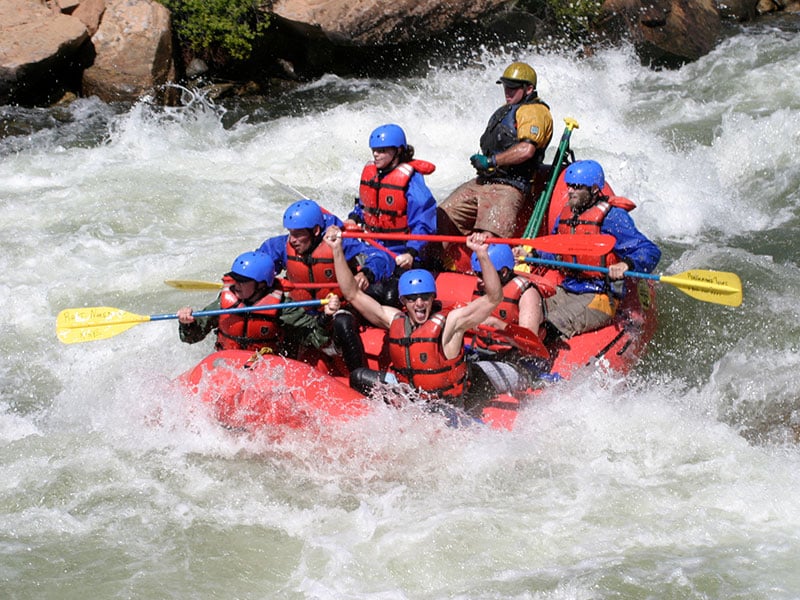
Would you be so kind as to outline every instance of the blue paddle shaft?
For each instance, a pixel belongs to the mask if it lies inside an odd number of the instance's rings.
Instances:
[[[194,312],[192,317],[203,317],[216,316],[226,314],[242,313],[258,311],[276,310],[285,308],[302,307],[319,306],[323,304],[323,300],[309,300],[305,301],[301,301],[262,306],[250,306]],[[179,318],[177,314],[158,314],[148,317],[152,321],[175,319]]]
[[[605,267],[595,266],[571,262],[531,257],[526,257],[525,262],[572,269],[579,270],[584,270],[603,273],[608,273],[609,269]],[[628,276],[654,280],[656,281],[660,280],[660,276],[646,273],[627,270],[623,276]]]

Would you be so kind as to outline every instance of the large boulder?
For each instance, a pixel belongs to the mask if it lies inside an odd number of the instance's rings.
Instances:
[[[93,64],[84,71],[82,93],[87,96],[94,95],[107,102],[121,101],[132,102],[147,94],[154,94],[162,98],[165,92],[164,85],[175,78],[169,10],[152,0],[107,0],[106,8],[99,26],[92,39],[96,55]]]
[[[93,36],[97,30],[106,6],[105,0],[80,0],[79,4],[70,14],[84,23],[89,31],[89,35]]]
[[[510,0],[396,0],[390,3],[373,0],[274,0],[271,12],[311,40],[322,37],[336,46],[372,47],[421,43],[460,24],[478,21],[487,24],[499,15],[509,14],[513,4]],[[612,39],[630,39],[644,62],[657,66],[675,66],[695,60],[714,48],[721,32],[720,6],[724,6],[725,17],[745,20],[754,16],[756,0],[604,0],[598,30]],[[531,30],[522,23],[515,23],[521,28]]]
[[[11,102],[32,103],[51,102],[58,99],[68,85],[71,76],[79,67],[81,47],[89,36],[86,26],[77,18],[51,10],[40,2],[32,0],[1,0],[0,5],[0,23],[2,27],[0,50],[0,105]]]
[[[675,67],[696,60],[709,52],[715,47],[721,32],[721,18],[714,0],[605,0],[602,6],[601,28],[612,36],[626,37],[633,42],[642,61],[655,66]]]
[[[779,11],[783,11],[795,13],[800,13],[800,0],[758,0],[757,7],[757,12],[760,14],[770,13]]]
[[[362,46],[379,46],[408,43],[425,39],[447,30],[458,24],[478,19],[486,15],[494,13],[510,4],[509,0],[396,0],[389,2],[378,0],[275,0],[270,11],[310,35],[314,31],[335,43]]]
[[[723,19],[729,19],[739,21],[748,21],[754,19],[757,13],[756,8],[759,0],[716,0],[715,4],[720,14]]]

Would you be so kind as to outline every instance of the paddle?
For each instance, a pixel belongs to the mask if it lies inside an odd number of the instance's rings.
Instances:
[[[187,291],[198,291],[219,290],[224,286],[221,282],[214,282],[198,280],[165,280],[164,283],[175,288]]]
[[[742,304],[742,287],[740,279],[736,274],[728,272],[694,269],[672,276],[651,274],[632,271],[626,271],[624,275],[628,277],[634,277],[653,280],[673,285],[688,295],[702,301],[736,307]],[[604,273],[608,273],[608,268],[555,260],[527,257],[524,262],[566,268]]]
[[[285,183],[280,181],[273,177],[269,178],[277,185],[296,196],[301,200],[310,200],[307,196],[295,188]],[[374,247],[387,253],[394,260],[398,255],[381,244],[370,239],[365,241]],[[355,231],[364,231],[357,225],[345,225],[344,229]],[[329,215],[334,214],[322,207],[323,212]]]
[[[398,254],[387,248],[378,242],[377,242],[372,238],[368,238],[370,239],[365,239],[366,243],[376,248],[385,252],[393,259],[397,258]],[[358,225],[345,225],[344,230],[352,232],[366,232],[363,228]],[[364,236],[356,236],[361,238]]]
[[[614,247],[616,241],[613,236],[605,234],[588,234],[586,235],[551,235],[531,239],[521,238],[488,238],[486,242],[492,244],[503,244],[528,246],[537,250],[553,254],[561,254],[595,256],[602,256],[608,254]],[[413,240],[454,243],[465,243],[467,238],[463,236],[433,235],[393,233],[380,233],[343,231],[341,236],[353,238],[371,238],[389,240]]]
[[[549,352],[540,339],[536,334],[524,327],[512,324],[507,324],[503,330],[484,324],[478,325],[478,332],[494,338],[505,340],[526,354],[547,360],[550,356]]]
[[[195,291],[218,290],[223,287],[223,283],[198,280],[165,280],[164,283],[172,287],[186,291]],[[291,282],[285,279],[279,279],[278,282],[282,290],[301,289],[319,289],[332,287],[332,282],[317,282],[297,283]]]
[[[56,332],[59,340],[66,344],[94,341],[109,338],[119,334],[141,323],[160,320],[177,319],[177,314],[138,315],[114,307],[87,307],[83,308],[61,310],[57,317]],[[194,312],[194,317],[206,317],[219,315],[260,311],[269,311],[286,308],[316,306],[327,304],[327,299],[274,304],[267,307],[263,306],[250,306]]]
[[[268,176],[274,184],[284,189],[288,193],[295,196],[300,200],[312,200],[309,197],[297,189],[286,183],[282,181],[277,179],[273,176]]]
[[[528,238],[535,237],[539,231],[550,202],[551,196],[559,176],[565,155],[569,147],[569,142],[571,135],[573,129],[579,128],[578,122],[571,118],[565,118],[566,127],[562,135],[557,152],[557,154],[552,164],[552,173],[546,189],[542,193],[536,205],[532,215],[522,236]]]

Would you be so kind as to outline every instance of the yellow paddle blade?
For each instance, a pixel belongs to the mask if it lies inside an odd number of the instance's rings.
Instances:
[[[187,291],[192,291],[196,290],[199,291],[218,290],[224,286],[221,282],[214,282],[198,280],[165,280],[164,283],[172,287]]]
[[[86,307],[88,308],[70,309],[63,310],[57,315],[56,332],[60,341],[67,344],[86,342],[109,338],[123,332],[140,323],[149,321],[150,317],[136,314],[112,307]]]
[[[743,298],[741,280],[736,273],[696,269],[673,276],[661,275],[659,281],[674,285],[686,294],[703,301],[736,307],[740,306]]]

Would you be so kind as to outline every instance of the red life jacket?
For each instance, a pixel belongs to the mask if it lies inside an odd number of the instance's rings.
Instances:
[[[337,283],[333,261],[333,253],[331,247],[325,243],[318,244],[309,255],[298,255],[287,241],[286,252],[287,256],[286,277],[291,283],[321,283],[330,282],[331,286],[314,290],[296,289],[291,290],[290,294],[293,301],[302,301],[314,299],[325,299],[331,292],[341,296]]]
[[[618,197],[611,197],[604,200],[600,200],[576,216],[567,203],[560,213],[557,233],[577,235],[586,234],[600,234],[602,224],[608,212],[612,206],[624,209],[628,211],[635,209],[635,204],[626,198]],[[558,260],[595,266],[606,267],[619,261],[618,257],[613,251],[603,256],[559,255]],[[571,276],[590,278],[605,278],[605,274],[599,272],[583,271],[571,271]]]
[[[456,358],[450,359],[445,358],[442,346],[442,337],[446,314],[439,312],[430,317],[426,322],[415,328],[406,313],[398,313],[391,322],[387,339],[390,361],[400,380],[408,383],[418,389],[437,394],[445,398],[459,398],[467,387],[467,365],[465,361],[463,346]]]
[[[519,303],[523,294],[534,285],[528,277],[518,275],[503,286],[503,299],[491,315],[508,324],[519,325]],[[497,352],[508,351],[513,347],[509,344],[496,342],[491,336],[478,333],[474,339],[474,344],[478,347],[487,349]],[[485,295],[485,291],[476,286],[473,292],[473,299]]]
[[[219,315],[216,346],[217,350],[238,349],[257,351],[264,347],[268,348],[273,352],[277,352],[283,340],[283,330],[279,323],[277,310],[267,310]],[[222,309],[235,308],[245,306],[231,290],[224,288],[220,297],[220,305]],[[280,303],[282,299],[282,291],[275,290],[254,304],[254,306],[268,306]]]
[[[519,302],[521,297],[533,284],[526,276],[517,275],[503,286],[503,298],[500,303],[491,314],[506,323],[514,324],[518,324],[519,320]],[[473,292],[473,299],[485,295],[485,291],[476,286]]]
[[[367,163],[363,169],[360,182],[359,195],[362,206],[365,225],[367,230],[371,232],[400,233],[409,233],[406,190],[410,179],[416,170],[424,175],[434,172],[436,166],[429,162],[420,160],[413,160],[407,163],[400,164],[381,178],[373,161]]]

